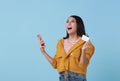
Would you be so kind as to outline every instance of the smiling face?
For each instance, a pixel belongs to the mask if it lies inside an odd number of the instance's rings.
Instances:
[[[77,34],[77,24],[75,18],[71,17],[69,17],[66,23],[66,28],[67,32],[69,35],[72,34]]]

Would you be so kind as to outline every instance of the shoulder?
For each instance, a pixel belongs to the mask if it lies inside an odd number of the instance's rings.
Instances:
[[[61,43],[65,41],[64,40],[63,38],[59,39],[58,39],[57,43]]]
[[[94,44],[90,41],[89,40],[90,48],[88,48],[92,51],[96,50],[95,49],[95,48]]]
[[[62,45],[64,41],[64,39],[60,38],[62,39],[58,39],[57,42],[57,46]]]
[[[94,45],[90,40],[89,42],[92,47],[94,47]]]

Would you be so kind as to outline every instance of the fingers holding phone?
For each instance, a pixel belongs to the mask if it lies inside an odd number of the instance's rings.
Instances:
[[[43,53],[45,50],[45,43],[40,34],[37,35],[37,36],[39,40],[39,43],[40,49]]]

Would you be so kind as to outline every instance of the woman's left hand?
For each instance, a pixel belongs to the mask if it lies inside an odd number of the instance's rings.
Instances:
[[[86,41],[82,48],[82,50],[84,50],[90,47],[90,41]]]

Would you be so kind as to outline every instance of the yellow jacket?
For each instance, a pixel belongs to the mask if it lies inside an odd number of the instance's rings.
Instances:
[[[87,49],[86,50],[86,56],[87,60],[86,64],[80,64],[81,49],[85,42],[85,41],[81,39],[71,47],[67,55],[66,52],[64,50],[64,39],[60,39],[58,42],[55,57],[54,55],[54,60],[52,64],[52,66],[58,70],[58,72],[62,72],[68,70],[66,71],[71,71],[76,73],[80,73],[86,75],[87,69],[87,67],[89,63],[90,59],[94,52],[94,45],[93,47],[92,43],[90,43],[90,47]]]

